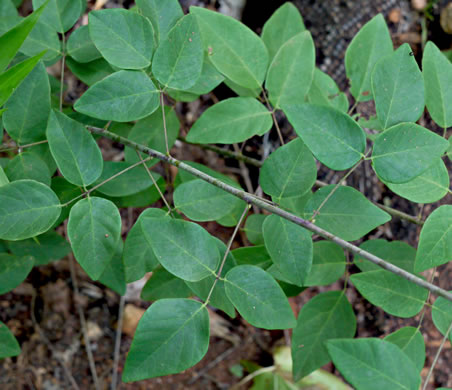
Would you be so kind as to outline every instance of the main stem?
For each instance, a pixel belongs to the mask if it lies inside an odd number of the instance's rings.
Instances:
[[[382,268],[402,277],[427,290],[452,302],[452,294],[445,290],[428,282],[374,255],[340,238],[308,221],[301,218],[276,206],[269,204],[249,193],[231,186],[174,158],[120,136],[103,129],[90,126],[87,126],[87,130],[128,146],[179,168],[225,191],[230,193],[246,202],[257,206],[307,229],[337,244],[343,248],[355,254],[360,256]]]

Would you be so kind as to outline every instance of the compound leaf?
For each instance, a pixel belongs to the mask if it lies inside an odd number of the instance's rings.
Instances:
[[[265,106],[253,98],[247,97],[237,97],[224,100],[208,108],[194,124],[187,136],[187,141],[200,144],[215,143],[230,144],[244,141],[255,135],[264,135],[272,126],[272,120],[271,113],[267,110]]]
[[[415,272],[420,272],[433,267],[444,264],[452,260],[452,205],[442,205],[430,214],[423,226],[420,235],[418,249],[416,256],[415,267]]]
[[[151,305],[140,320],[129,352],[126,361],[122,378],[123,382],[129,382],[178,373],[192,366],[202,359],[207,351],[209,342],[209,316],[206,307],[199,302],[186,299],[162,299]]]
[[[268,91],[270,101],[274,107],[281,108],[282,105],[294,103],[303,103],[306,95],[310,88],[314,76],[315,62],[315,47],[310,32],[305,31],[298,34],[286,41],[276,54],[269,67],[267,76],[265,86]]]
[[[345,240],[350,241],[357,240],[375,228],[389,221],[392,217],[373,204],[361,193],[353,188],[345,186],[339,186],[336,190],[322,207],[319,213],[315,218],[315,224],[320,227]],[[310,218],[333,189],[334,185],[329,185],[318,190],[308,202],[305,209],[305,216]]]
[[[180,220],[162,218],[154,219],[143,219],[141,223],[146,238],[155,255],[162,266],[176,276],[184,280],[196,282],[210,275],[214,274],[220,260],[219,256],[219,252],[215,242],[210,234],[199,225],[191,222]]]
[[[41,183],[31,180],[19,180],[4,185],[0,187],[0,239],[11,240],[21,240],[36,236],[47,231],[59,217],[61,210],[60,202],[54,192],[47,186]]]
[[[203,41],[204,47],[208,52],[210,61],[225,76],[241,86],[248,88],[260,88],[266,73],[268,62],[268,52],[263,42],[253,31],[237,20],[231,17],[199,7],[191,7],[190,11],[197,19]]]
[[[266,329],[282,329],[293,328],[296,323],[292,310],[284,293],[273,277],[259,267],[248,265],[241,265],[233,268],[226,274],[224,282],[225,282],[226,293],[228,297],[245,320],[254,326]]]
[[[445,139],[439,136],[423,127],[413,123],[402,123],[392,127],[378,136],[374,143],[372,155],[372,165],[378,175],[383,180],[392,183],[399,184],[408,182],[421,174],[429,168],[447,149],[449,145]]]
[[[392,389],[397,390],[418,389],[421,382],[421,377],[414,364],[399,347],[390,342],[375,338],[364,338],[349,340],[339,339],[327,341],[327,350],[339,372],[351,383],[356,390],[371,390]]]
[[[123,70],[114,73],[97,82],[89,88],[75,104],[74,108],[80,112],[98,119],[111,120],[119,122],[127,122],[143,118],[154,112],[159,107],[159,98],[158,91],[152,81],[145,73],[140,71]]]
[[[377,61],[393,52],[393,47],[392,42],[388,28],[382,14],[378,14],[363,26],[357,35],[353,39],[347,49],[345,55],[345,67],[347,76],[350,80],[351,84],[350,90],[354,98],[358,101],[367,101],[372,99],[371,84],[371,75]]]
[[[283,110],[297,133],[318,160],[330,168],[336,170],[344,170],[350,168],[362,158],[365,148],[366,142],[366,138],[364,133],[360,126],[348,115],[331,107],[309,104],[291,104],[283,106]]]
[[[89,12],[89,30],[91,39],[96,47],[102,55],[111,65],[124,69],[142,69],[150,66],[154,47],[153,29],[151,24],[148,19],[137,13],[128,10],[116,8]]]
[[[71,209],[67,229],[68,235],[76,259],[89,276],[94,280],[99,279],[112,259],[116,251],[121,232],[121,218],[117,207],[110,201],[102,198],[94,197],[88,197],[77,202]]]
[[[46,133],[50,149],[59,169],[66,180],[73,184],[80,186],[87,186],[93,183],[101,175],[103,167],[103,161],[101,152],[92,135],[85,129],[83,125],[54,109],[50,114],[48,121]]]
[[[331,291],[320,293],[303,306],[298,316],[297,324],[293,331],[292,340],[292,349],[293,371],[294,380],[297,381],[329,362],[330,358],[326,349],[325,342],[331,339],[338,338],[352,338],[356,330],[356,319],[352,307],[343,291]]]

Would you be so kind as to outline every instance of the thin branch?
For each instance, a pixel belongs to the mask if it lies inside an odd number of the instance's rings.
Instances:
[[[276,366],[270,366],[268,367],[263,367],[255,371],[248,375],[239,382],[230,388],[230,390],[238,390],[239,388],[247,383],[256,377],[262,374],[275,371],[276,370]]]
[[[88,333],[86,320],[83,309],[76,299],[76,304],[77,310],[79,314],[83,336],[85,343],[85,348],[87,353],[89,364],[90,369],[93,379],[94,385],[96,390],[101,390],[101,388],[97,374],[96,368],[92,352]],[[80,294],[75,269],[74,263],[74,259],[72,253],[70,253],[69,258],[70,272],[76,298]]]
[[[223,156],[236,159],[237,160],[245,162],[245,163],[259,168],[263,166],[263,162],[253,158],[244,155],[240,153],[236,153],[229,150],[218,147],[213,145],[205,144],[206,145],[187,142],[185,138],[180,136],[178,139],[183,142],[189,144],[194,145],[206,150],[210,150],[215,152]],[[381,204],[374,202],[372,203],[379,207],[393,216],[421,226],[424,224],[424,221],[418,218]],[[318,187],[324,187],[330,184],[328,184],[319,180],[316,180],[315,185]]]
[[[398,275],[431,292],[436,295],[441,296],[452,302],[452,294],[447,291],[424,280],[348,242],[319,227],[314,224],[280,208],[259,199],[253,195],[242,190],[231,186],[174,158],[142,145],[136,143],[118,135],[96,127],[87,126],[87,129],[93,133],[98,134],[135,149],[184,170],[201,179],[243,200],[248,203],[255,205],[307,229],[337,244],[343,248],[355,254],[360,256],[384,269]]]
[[[433,362],[428,373],[423,386],[422,390],[426,390],[435,366],[443,349],[446,342],[450,333],[452,330],[452,321],[451,323],[443,338],[441,343],[436,354]]]
[[[121,296],[120,298],[118,314],[118,320],[116,332],[114,352],[114,360],[112,372],[111,390],[116,390],[117,386],[118,370],[120,354],[121,337],[122,333],[124,308],[125,304],[125,296]]]
[[[143,164],[148,161],[152,159],[154,157],[149,157],[136,163],[115,174],[107,179],[88,190],[84,189],[86,191],[76,197],[61,205],[63,206],[60,207],[65,207],[67,206],[76,200],[86,195],[88,195],[95,190],[108,182],[114,179],[139,165]]]
[[[250,208],[250,204],[247,204],[239,219],[239,220],[229,240],[228,244],[218,271],[218,272],[206,299],[205,304],[209,304],[208,303],[215,287],[217,283],[221,276],[222,271],[231,248],[233,242],[246,215]]]
[[[144,160],[141,155],[140,152],[136,151],[136,152],[148,174],[150,178],[162,199],[164,203],[168,209],[169,213],[172,214],[172,209],[164,196],[164,195],[160,189],[148,166],[144,163]]]
[[[15,146],[5,145],[1,147],[0,148],[0,152],[12,151],[13,150],[23,149],[46,143],[48,143],[48,140],[43,140],[41,141],[40,141],[24,145],[17,145]]]
[[[277,131],[278,136],[280,140],[281,145],[285,145],[284,140],[279,125],[276,119],[275,112],[275,111],[271,106],[266,94],[265,90],[263,90],[263,96],[266,103],[267,107],[271,113],[273,121],[274,124]]]

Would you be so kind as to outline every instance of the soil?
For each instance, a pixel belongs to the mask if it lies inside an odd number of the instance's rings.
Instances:
[[[83,337],[79,310],[83,311],[101,390],[111,386],[116,331],[120,304],[120,296],[98,283],[92,282],[78,265],[74,265],[79,294],[77,294],[70,268],[71,258],[66,258],[48,265],[34,268],[24,283],[11,292],[0,296],[0,321],[5,322],[20,342],[22,349],[21,356],[2,360],[0,364],[0,390],[51,390],[75,388],[73,382],[81,389],[95,389]],[[180,374],[128,384],[120,383],[118,389],[159,389],[163,390],[196,389],[227,389],[240,380],[232,374],[231,367],[246,359],[262,366],[272,365],[272,347],[285,342],[291,332],[269,331],[254,328],[239,318],[232,319],[210,308],[212,335],[208,352],[204,359],[192,368]],[[346,291],[358,320],[357,337],[381,337],[407,325],[418,326],[421,315],[408,319],[394,318],[368,302],[350,285]],[[364,164],[348,179],[347,184],[359,189],[371,200],[389,202],[390,206],[407,213],[425,218],[440,204],[451,203],[450,195],[437,204],[426,205],[422,208],[396,196],[374,178],[369,165]],[[179,144],[171,151],[176,158],[202,162],[243,182],[240,168],[236,161],[227,159],[193,146]],[[408,26],[404,26],[405,35],[401,37],[396,23],[392,22],[393,37],[398,44],[409,41],[416,53],[420,52],[420,14],[412,10],[409,1],[402,1],[385,12],[399,12],[400,20],[409,20]],[[119,379],[132,338],[134,321],[150,304],[139,299],[136,292],[131,287],[126,297],[126,325],[120,348]],[[211,94],[203,96],[198,102],[177,105],[177,111],[182,124],[182,135],[200,114],[217,99],[232,96],[226,88],[220,87]],[[420,227],[394,218],[392,222],[378,228],[365,238],[400,239],[416,247]],[[263,23],[282,2],[264,2],[248,0],[243,17],[244,21],[259,33]],[[452,387],[452,349],[448,340],[438,361],[429,388]],[[427,360],[422,374],[424,378],[443,338],[432,323],[430,309],[426,309],[421,328],[427,348]],[[327,287],[310,288],[290,300],[295,313],[318,292],[343,288],[343,280]],[[436,268],[435,283],[446,289],[452,289],[452,263]],[[312,6],[313,1],[297,1],[307,25],[314,26],[314,41],[322,35],[322,21],[308,18],[313,12],[304,13],[302,5]],[[65,77],[68,85],[72,86],[65,96],[68,101],[77,99],[86,87],[71,79],[70,71],[66,69]],[[202,225],[226,243],[233,230],[213,223]],[[104,155],[110,159],[120,154],[123,147],[103,139],[101,145]],[[252,157],[261,158],[261,139],[247,142],[244,153]],[[335,184],[342,174],[331,172],[319,165],[319,179]],[[430,37],[434,42],[436,33],[443,49],[448,47],[434,20],[428,24]],[[124,226],[131,226],[141,209],[123,211]],[[185,0],[181,2],[185,8],[193,4],[215,6],[215,1]],[[132,6],[132,1],[105,1],[105,7]],[[288,138],[294,133],[286,121],[281,120],[282,131]],[[258,171],[249,166],[250,181],[256,188]],[[272,132],[267,142],[271,151],[278,143],[276,135]],[[234,246],[248,245],[245,235],[241,233]],[[424,125],[433,129],[434,125],[426,114],[422,120]],[[29,13],[31,1],[26,1],[21,9],[24,14]],[[374,107],[359,107],[360,112],[368,116]],[[332,364],[323,367],[337,374]],[[167,173],[173,178],[177,172],[172,168]],[[324,56],[320,56],[318,66],[324,65]],[[329,35],[337,26],[328,26]],[[345,82],[341,75],[337,80],[341,85]],[[89,7],[93,9],[95,1],[88,1]],[[349,273],[358,271],[351,266]],[[435,7],[433,15],[439,14]],[[369,14],[367,20],[375,15]]]

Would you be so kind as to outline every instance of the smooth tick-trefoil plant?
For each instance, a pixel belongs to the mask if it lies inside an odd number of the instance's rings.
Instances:
[[[124,296],[127,285],[153,272],[142,292],[142,298],[153,302],[141,318],[126,359],[122,380],[128,382],[178,373],[200,362],[209,347],[209,305],[233,318],[238,314],[251,325],[265,329],[292,329],[291,355],[293,380],[297,382],[331,361],[356,390],[419,389],[425,361],[425,344],[419,327],[404,327],[382,338],[355,338],[356,317],[346,291],[353,285],[366,300],[395,317],[410,318],[430,307],[434,325],[451,341],[452,294],[426,277],[452,259],[452,206],[443,201],[451,194],[449,174],[445,163],[452,153],[446,130],[452,126],[452,64],[431,41],[425,45],[420,69],[408,43],[395,50],[383,17],[379,14],[365,24],[346,49],[345,64],[353,106],[331,78],[316,67],[314,42],[297,9],[289,2],[280,7],[265,24],[260,37],[234,18],[195,6],[185,16],[177,0],[137,0],[134,9],[106,9],[89,12],[87,25],[73,27],[87,8],[84,0],[33,0],[34,13],[25,18],[20,17],[12,0],[2,0],[0,8],[0,107],[2,126],[7,134],[0,166],[0,295],[16,288],[35,267],[63,258],[71,252],[88,276]],[[368,200],[361,192],[343,182],[364,161],[370,161],[375,175],[393,194],[416,204],[436,203],[426,220]],[[238,182],[208,166],[172,157],[171,150],[179,136],[183,148],[190,143],[260,169],[258,186],[248,179],[246,190]],[[223,83],[230,88],[233,97],[217,102],[201,113],[183,138],[175,103],[194,101]],[[366,238],[375,228],[401,218],[420,226],[417,249],[401,241]],[[277,133],[280,146],[260,160],[215,144],[235,146],[252,138],[259,141],[270,131]],[[296,319],[287,299],[310,287],[329,285],[343,278],[343,289],[319,293],[302,307]],[[64,99],[64,66],[88,88],[73,105]],[[9,329],[0,322],[0,359],[20,354],[20,346]],[[124,145],[123,159],[106,162],[96,141],[103,137]],[[123,241],[120,208],[145,207]],[[234,229],[226,244],[197,223],[211,221]],[[346,171],[336,185],[317,181],[317,168],[321,164],[333,171]],[[366,120],[353,113],[360,102],[374,101],[376,115]],[[432,120],[443,130],[437,133],[416,123],[423,116],[426,107]],[[158,162],[178,167],[175,181],[155,169]],[[282,133],[275,116],[285,116],[294,130],[293,137]],[[243,229],[251,245],[231,250],[239,229]],[[61,78],[50,76],[46,68],[61,60]],[[150,207],[160,200],[164,208]],[[423,386],[427,387],[434,363]]]

